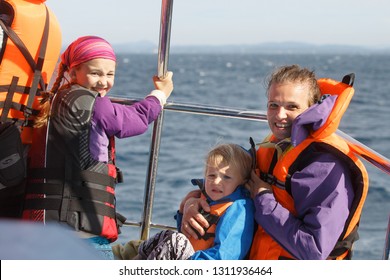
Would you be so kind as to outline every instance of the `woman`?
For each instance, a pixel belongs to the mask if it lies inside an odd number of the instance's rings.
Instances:
[[[368,184],[368,175],[363,165],[350,150],[346,142],[334,133],[353,95],[353,89],[350,85],[327,79],[316,80],[314,72],[296,65],[280,67],[271,75],[268,85],[268,96],[267,111],[268,123],[272,133],[261,143],[257,153],[257,172],[253,172],[247,186],[254,200],[256,210],[255,217],[258,226],[251,249],[249,259],[350,259],[352,254],[352,243],[358,239],[357,230],[362,208],[367,194]],[[183,234],[195,236],[194,228],[202,235],[202,226],[207,226],[207,221],[203,220],[197,213],[199,206],[208,211],[208,205],[199,202],[196,193],[190,193],[184,200]]]

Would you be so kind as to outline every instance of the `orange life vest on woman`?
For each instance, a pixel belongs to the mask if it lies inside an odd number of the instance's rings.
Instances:
[[[3,40],[0,55],[0,110],[1,122],[14,121],[21,129],[21,135],[23,144],[30,144],[32,135],[32,121],[38,113],[39,103],[37,99],[41,91],[46,89],[58,60],[61,47],[61,31],[57,20],[54,14],[44,4],[45,0],[6,0],[1,2],[0,18],[1,20],[1,28],[3,32]],[[34,95],[30,109],[28,102],[29,95]]]
[[[337,99],[331,112],[324,125],[317,130],[311,132],[309,136],[295,147],[291,145],[283,152],[278,160],[276,148],[260,147],[257,152],[257,161],[262,179],[268,181],[272,186],[274,197],[283,207],[287,209],[294,215],[296,214],[293,198],[290,191],[290,178],[295,171],[304,168],[307,159],[313,151],[324,151],[332,153],[342,160],[350,167],[353,181],[354,192],[354,199],[351,207],[349,216],[345,224],[344,230],[329,257],[329,259],[343,259],[351,257],[352,244],[357,238],[357,230],[363,206],[367,195],[368,187],[368,176],[365,168],[363,164],[351,150],[346,141],[334,133],[339,125],[341,118],[345,111],[353,95],[353,90],[352,86],[329,79],[320,79],[318,83],[323,94],[337,95]],[[288,252],[259,225],[253,241],[249,258],[252,259],[293,259],[294,257]],[[271,136],[268,140],[272,141],[275,137]]]

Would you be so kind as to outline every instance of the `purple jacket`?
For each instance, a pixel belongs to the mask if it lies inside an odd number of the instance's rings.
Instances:
[[[280,244],[294,256],[298,259],[326,259],[334,247],[344,227],[354,195],[349,170],[341,160],[329,153],[323,153],[313,159],[312,163],[299,172],[294,173],[291,180],[291,190],[297,212],[297,216],[292,215],[287,209],[282,207],[275,199],[271,192],[263,192],[255,197],[255,205],[256,209],[255,220]],[[308,136],[308,129],[318,129],[327,118],[332,108],[334,101],[334,97],[328,97],[319,105],[314,105],[294,120],[291,142],[296,146]]]
[[[155,96],[149,96],[142,100],[132,105],[124,105],[111,102],[109,98],[107,96],[103,97],[97,97],[96,100],[93,112],[91,133],[90,136],[90,150],[92,157],[96,160],[103,162],[108,162],[108,151],[109,137],[114,136],[120,138],[124,138],[139,135],[147,131],[148,125],[156,119],[160,113],[162,109],[160,102]]]

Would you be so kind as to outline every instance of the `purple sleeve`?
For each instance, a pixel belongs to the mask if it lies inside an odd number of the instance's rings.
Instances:
[[[93,119],[97,127],[105,132],[108,137],[115,135],[117,138],[126,138],[144,133],[147,129],[149,124],[157,118],[162,109],[158,99],[152,96],[150,96],[132,105],[127,105],[112,103],[108,97],[98,97],[95,103]]]
[[[333,249],[344,227],[354,195],[351,183],[350,173],[340,160],[329,154],[320,154],[315,161],[299,172],[294,173],[291,182],[291,189],[297,214],[297,216],[295,216],[277,202],[272,193],[267,192],[259,194],[255,199],[256,212],[255,217],[257,222],[279,243],[294,256],[299,259],[326,259]]]

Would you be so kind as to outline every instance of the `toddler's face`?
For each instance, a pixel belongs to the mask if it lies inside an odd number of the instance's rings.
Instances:
[[[221,158],[221,160],[214,163],[209,162],[206,168],[205,177],[205,190],[209,197],[214,200],[218,200],[229,195],[234,192],[238,185],[243,184],[244,180],[238,169],[228,164],[224,163]]]
[[[72,81],[88,89],[96,91],[102,96],[105,96],[114,85],[115,69],[116,64],[114,60],[104,59],[99,58],[88,61],[77,66],[71,70],[71,75]]]

